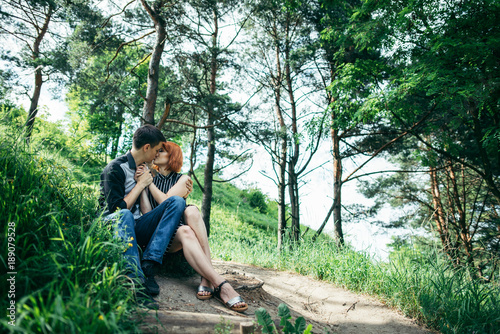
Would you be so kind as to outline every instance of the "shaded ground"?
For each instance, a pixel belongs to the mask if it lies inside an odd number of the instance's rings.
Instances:
[[[149,320],[152,325],[146,331],[170,333],[214,333],[214,324],[221,323],[221,315],[236,324],[232,332],[239,333],[239,322],[255,321],[255,310],[263,306],[271,315],[273,320],[278,319],[277,312],[279,303],[286,303],[291,311],[293,319],[303,316],[308,324],[313,324],[313,333],[403,333],[416,334],[431,333],[431,331],[419,326],[412,320],[405,317],[396,311],[390,309],[371,297],[357,294],[335,287],[330,284],[292,273],[259,268],[247,265],[220,261],[213,261],[215,269],[233,285],[249,305],[249,309],[245,313],[241,314],[229,310],[215,299],[204,301],[198,300],[195,295],[200,280],[199,276],[180,278],[161,276],[156,279],[162,291],[157,298],[160,304],[159,313],[149,312],[149,315],[157,318],[162,325],[156,326]]]

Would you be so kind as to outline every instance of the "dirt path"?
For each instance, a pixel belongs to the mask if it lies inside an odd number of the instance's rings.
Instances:
[[[195,292],[199,282],[199,276],[187,278],[176,278],[160,276],[157,280],[161,288],[161,292],[157,299],[160,304],[160,311],[155,315],[162,324],[161,328],[149,329],[154,332],[175,333],[194,333],[195,329],[183,329],[178,320],[186,318],[188,323],[199,322],[198,327],[206,327],[196,333],[210,333],[214,332],[213,321],[220,323],[220,315],[233,320],[250,321],[256,320],[254,314],[256,309],[263,307],[270,313],[273,319],[279,319],[276,315],[279,303],[286,303],[291,310],[293,319],[303,316],[308,324],[313,324],[313,333],[366,333],[400,333],[419,334],[431,332],[415,324],[413,320],[407,318],[395,311],[390,309],[371,297],[357,294],[335,287],[330,284],[292,273],[259,268],[247,265],[220,261],[213,261],[214,267],[221,274],[235,287],[249,305],[249,309],[243,314],[230,311],[216,300],[201,301],[196,298]],[[197,315],[211,320],[196,320]]]

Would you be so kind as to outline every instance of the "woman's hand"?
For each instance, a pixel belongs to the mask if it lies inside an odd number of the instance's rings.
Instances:
[[[137,182],[138,182],[138,178],[146,172],[149,171],[148,167],[144,164],[140,164],[142,165],[137,166],[136,171],[134,176],[134,180]]]
[[[187,192],[185,196],[183,197],[185,198],[192,192],[193,188],[193,183],[192,179],[188,177],[188,179],[187,179],[185,184],[186,186]]]
[[[136,180],[137,184],[141,185],[143,189],[147,187],[152,183],[153,179],[153,178],[150,171],[149,170],[146,166],[139,166],[136,171],[136,175],[135,173],[134,178]]]

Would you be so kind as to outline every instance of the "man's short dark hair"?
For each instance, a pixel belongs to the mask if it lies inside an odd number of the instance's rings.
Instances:
[[[144,145],[149,144],[154,147],[158,145],[161,142],[166,141],[165,137],[159,129],[152,125],[148,124],[142,126],[136,130],[133,136],[133,145],[135,149],[141,149]]]

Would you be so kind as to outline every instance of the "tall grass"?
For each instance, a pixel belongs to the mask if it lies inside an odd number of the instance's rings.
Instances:
[[[432,328],[445,333],[500,333],[500,288],[498,283],[487,284],[474,279],[467,268],[455,268],[437,251],[424,253],[411,249],[403,249],[393,254],[388,262],[377,262],[367,253],[354,251],[349,245],[339,249],[332,239],[324,238],[313,244],[309,238],[296,245],[286,243],[281,252],[276,251],[276,230],[253,225],[246,224],[240,220],[239,216],[215,205],[213,209],[210,244],[213,256],[220,259],[246,263],[282,270],[291,270],[301,274],[324,280],[353,291],[377,296],[388,305]]]
[[[0,131],[0,214],[2,218],[0,246],[2,263],[7,269],[8,225],[15,225],[15,269],[9,268],[8,272],[15,272],[15,321],[2,315],[0,321],[3,331],[29,333],[92,333],[129,332],[135,328],[130,316],[134,308],[132,301],[133,295],[128,287],[131,283],[122,273],[122,246],[114,241],[108,228],[97,218],[96,189],[74,179],[66,164],[61,164],[61,157],[48,154],[34,144],[28,149],[9,128],[3,126]],[[5,311],[9,305],[7,285],[1,284],[1,309]],[[2,281],[7,279],[4,274]]]

